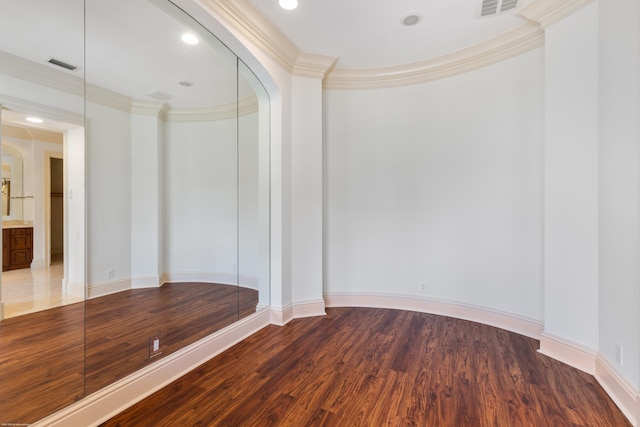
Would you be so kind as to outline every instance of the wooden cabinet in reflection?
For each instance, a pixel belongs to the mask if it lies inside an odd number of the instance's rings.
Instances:
[[[3,229],[3,244],[2,271],[14,270],[16,269],[29,268],[33,259],[33,227],[25,227],[23,228],[13,228]]]

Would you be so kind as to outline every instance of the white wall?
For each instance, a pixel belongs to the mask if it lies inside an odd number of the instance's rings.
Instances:
[[[165,272],[180,274],[212,273],[229,275],[229,281],[234,284],[237,267],[237,182],[236,119],[199,122],[166,122],[165,173],[166,190],[165,223]]]
[[[87,118],[86,174],[87,190],[87,275],[89,287],[108,282],[122,280],[129,281],[131,274],[131,159],[130,155],[131,121],[129,113],[98,104],[87,102],[86,112]],[[108,276],[108,270],[113,270],[113,278]]]
[[[543,319],[542,262],[543,49],[537,49],[498,64],[450,78],[408,87],[375,90],[325,91],[325,135],[327,195],[326,243],[327,263],[326,294],[355,293],[379,293],[432,298],[479,306],[539,321]]]
[[[592,3],[547,29],[545,35],[545,334],[574,343],[593,352],[598,346],[598,114],[598,72],[597,3]],[[544,340],[541,347],[545,350]]]
[[[599,137],[600,233],[599,350],[602,355],[636,390],[640,388],[640,151],[640,3],[636,0],[618,0],[614,1],[600,1],[599,33],[600,61],[599,74],[600,120]],[[619,363],[617,345],[621,345],[623,349],[623,364]],[[640,418],[640,405],[636,416]]]

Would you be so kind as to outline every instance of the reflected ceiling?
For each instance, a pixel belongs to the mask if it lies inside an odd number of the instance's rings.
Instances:
[[[190,108],[229,104],[236,100],[236,57],[213,37],[191,22],[177,20],[167,13],[169,4],[165,1],[147,0],[86,0],[86,57],[84,56],[83,21],[85,14],[82,0],[1,0],[0,5],[0,50],[28,60],[41,67],[45,66],[79,78],[86,76],[87,82],[135,99],[154,101],[159,100],[149,94],[161,92],[171,97],[166,101],[173,108]],[[186,31],[200,35],[200,44],[186,45],[180,38]],[[78,67],[75,71],[64,70],[46,62],[52,57]],[[27,25],[29,37],[14,37],[24,33]],[[15,16],[30,16],[28,22]],[[183,86],[179,82],[189,82],[193,86]]]

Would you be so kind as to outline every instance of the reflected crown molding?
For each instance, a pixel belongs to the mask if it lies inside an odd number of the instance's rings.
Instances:
[[[68,74],[34,62],[0,51],[0,73],[65,92],[80,97],[84,96],[87,101],[129,113],[152,115],[158,115],[167,121],[204,121],[230,119],[235,117],[258,112],[258,101],[255,95],[240,100],[236,103],[195,108],[176,108],[170,109],[166,104],[156,101],[134,99],[130,97],[90,83],[84,83],[84,79],[79,76],[72,76]],[[4,107],[20,111],[28,111],[58,120],[79,125],[84,123],[83,115],[70,112],[62,112],[58,109],[54,109],[48,106],[34,103],[0,93],[0,102]]]
[[[537,0],[519,12],[518,15],[533,22],[538,23],[543,29],[568,16],[577,10],[593,2],[595,0]]]
[[[258,99],[255,95],[241,99],[236,103],[230,103],[218,106],[211,106],[196,108],[173,108],[166,111],[164,117],[166,121],[181,122],[214,121],[219,120],[233,119],[237,117],[246,115],[258,112]]]
[[[36,63],[0,50],[0,73],[46,86],[79,96],[84,96],[84,76],[72,75],[45,65]]]
[[[42,129],[22,127],[11,125],[3,124],[2,129],[2,136],[26,140],[35,140],[59,144],[63,144],[63,134]]]

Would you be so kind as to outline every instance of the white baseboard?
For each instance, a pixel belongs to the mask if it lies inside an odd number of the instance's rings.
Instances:
[[[155,275],[151,275],[147,276],[131,276],[131,288],[133,289],[156,288],[161,286],[160,276]]]
[[[546,332],[542,332],[540,340],[540,353],[562,362],[591,375],[595,375],[596,361],[596,351],[565,339]]]
[[[181,272],[169,272],[162,274],[161,283],[197,282],[212,283],[217,283],[231,285],[238,285],[242,287],[255,290],[259,290],[259,279],[256,277],[244,275],[238,275],[234,273],[195,271],[185,271]]]
[[[453,302],[410,296],[387,294],[341,293],[325,294],[326,307],[370,307],[396,309],[429,313],[478,322],[503,329],[536,339],[540,339],[543,328],[542,322],[528,318],[496,310]]]
[[[70,281],[63,279],[63,289],[65,289],[65,295],[75,296],[79,298],[84,298],[85,294],[85,287],[83,282],[76,282]]]
[[[87,294],[87,298],[90,299],[111,294],[131,289],[131,280],[127,278],[128,279],[122,279],[111,281],[102,282],[94,284],[88,285]]]
[[[178,351],[167,356],[146,367],[55,413],[35,423],[32,427],[96,426],[107,420],[202,364],[261,329],[269,324],[269,310],[263,310],[239,321]]]
[[[293,304],[293,318],[299,318],[321,316],[326,316],[325,303],[323,299],[320,300],[301,302],[297,302]]]
[[[611,364],[599,353],[596,359],[595,373],[595,377],[600,384],[610,397],[631,423],[634,427],[638,427],[640,422],[640,391],[636,389],[617,373]]]
[[[270,321],[271,323],[279,326],[283,326],[294,318],[293,313],[293,304],[288,304],[283,307],[279,307],[271,306],[270,311]]]

